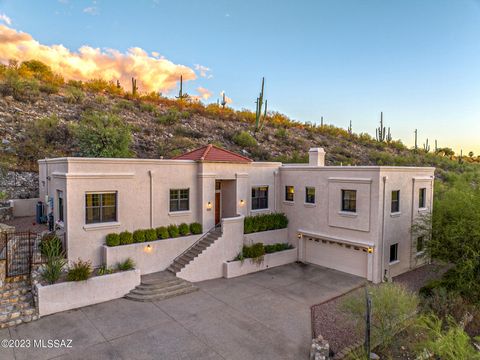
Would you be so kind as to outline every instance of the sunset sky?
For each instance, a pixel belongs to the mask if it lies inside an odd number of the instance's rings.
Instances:
[[[374,134],[381,110],[394,138],[413,145],[414,128],[418,128],[420,145],[426,138],[459,151],[480,153],[480,1],[476,0],[358,0],[264,1],[260,0],[202,1],[186,0],[180,1],[148,0],[126,1],[100,0],[94,1],[54,0],[48,1],[0,0],[0,61],[5,62],[10,58],[39,57],[67,77],[84,78],[103,75],[112,79],[120,78],[125,85],[131,76],[137,77],[143,90],[158,90],[172,97],[178,89],[177,79],[181,73],[186,80],[185,89],[189,94],[200,96],[205,102],[215,102],[223,90],[232,99],[232,107],[254,109],[262,77],[266,78],[266,95],[270,109],[282,112],[296,120],[318,122],[323,115],[326,122],[345,128],[352,119],[354,131]]]

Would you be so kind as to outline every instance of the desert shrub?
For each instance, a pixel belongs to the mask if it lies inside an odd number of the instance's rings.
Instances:
[[[280,139],[286,139],[288,137],[288,133],[286,129],[284,128],[278,128],[275,132],[274,136]]]
[[[141,102],[139,105],[139,107],[142,112],[146,112],[153,113],[153,114],[157,113],[157,107],[153,104],[149,103],[145,103]]]
[[[183,112],[178,110],[177,108],[170,108],[166,113],[158,115],[157,118],[157,122],[162,125],[172,125],[178,123],[182,118],[186,119],[190,118],[191,115],[187,112],[183,111]]]
[[[91,79],[83,84],[83,87],[86,91],[94,93],[106,93],[114,95],[118,95],[122,93],[122,88],[117,87],[113,82],[110,82],[103,79]]]
[[[402,285],[394,283],[387,283],[377,286],[368,288],[372,302],[371,323],[371,331],[372,341],[379,341],[381,347],[388,349],[394,338],[397,333],[406,326],[413,322],[419,301],[418,297],[412,292],[408,290]],[[365,318],[365,297],[363,293],[359,292],[354,292],[342,301],[341,308],[345,313],[355,321],[357,329],[361,334],[364,330]]]
[[[175,238],[179,236],[179,230],[178,226],[171,224],[173,225],[169,225],[167,229],[168,229],[169,236],[172,238]]]
[[[117,269],[120,271],[126,271],[131,270],[135,268],[135,264],[133,260],[134,259],[128,258],[126,260],[117,264]]]
[[[167,227],[162,226],[157,228],[156,229],[156,234],[158,239],[165,239],[169,238],[169,233]]]
[[[79,89],[83,89],[83,82],[80,80],[68,80],[67,85],[67,87],[73,87]]]
[[[288,219],[285,214],[281,213],[273,213],[269,214],[265,214],[245,217],[244,222],[244,233],[246,234],[258,232],[263,231],[273,230],[285,228],[288,226]]]
[[[113,233],[106,235],[106,244],[111,247],[120,245],[120,238],[119,234]]]
[[[68,86],[66,90],[66,102],[73,104],[76,103],[80,103],[84,101],[85,95],[82,89],[78,87],[72,86]]]
[[[138,243],[145,242],[145,230],[135,230],[133,233],[133,239],[135,243]]]
[[[203,230],[202,229],[202,225],[199,223],[191,223],[190,226],[190,232],[193,234],[201,234]]]
[[[68,270],[67,275],[67,281],[80,281],[87,280],[90,276],[92,272],[92,269],[90,261],[83,261],[79,258],[77,261],[73,263],[72,267]]]
[[[83,115],[78,125],[74,129],[74,133],[82,156],[89,157],[111,157],[115,158],[124,157],[131,157],[130,144],[131,146],[132,138],[130,127],[124,123],[121,119],[114,115],[109,113],[97,112],[91,112]]]
[[[189,234],[190,230],[188,225],[185,223],[181,223],[178,227],[179,233],[181,236],[185,236]]]
[[[12,96],[15,100],[22,101],[35,101],[38,97],[40,93],[39,85],[40,85],[38,80],[33,78],[24,78],[20,76],[16,70],[12,69],[7,69],[4,74],[1,82],[0,83],[0,93],[4,96]]]
[[[41,275],[42,279],[49,283],[49,284],[53,284],[57,282],[60,277],[64,267],[68,261],[59,255],[55,257],[48,257],[42,270]]]
[[[121,245],[133,244],[133,236],[131,232],[126,231],[119,233],[119,240]]]
[[[119,109],[130,110],[134,110],[135,106],[135,104],[131,101],[123,99],[120,99],[115,105],[116,108]]]
[[[109,268],[105,265],[103,265],[97,269],[97,274],[100,276],[111,274],[115,271],[114,270],[110,268]]]
[[[63,256],[63,247],[62,242],[58,236],[54,233],[50,233],[43,236],[39,245],[41,253],[44,256],[48,259],[49,258]]]
[[[232,140],[239,146],[246,148],[253,148],[257,146],[257,142],[255,138],[247,132],[245,131],[241,131],[233,136]]]
[[[157,234],[155,229],[148,229],[146,230],[145,231],[145,241],[152,241],[157,240]]]

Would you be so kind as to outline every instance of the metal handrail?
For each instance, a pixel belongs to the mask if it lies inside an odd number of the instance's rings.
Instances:
[[[179,255],[172,261],[172,264],[177,260],[179,259],[190,250],[194,247],[201,241],[211,233],[211,232],[219,227],[221,228],[220,224],[216,224],[215,226],[210,229],[205,233],[196,241],[184,251]]]

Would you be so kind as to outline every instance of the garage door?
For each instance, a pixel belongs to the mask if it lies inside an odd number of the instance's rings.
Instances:
[[[317,239],[305,238],[305,256],[306,262],[330,268],[351,274],[367,278],[367,252],[353,246],[348,246],[344,244],[334,243]]]

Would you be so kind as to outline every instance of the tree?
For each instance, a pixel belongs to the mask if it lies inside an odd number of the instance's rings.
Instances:
[[[473,150],[472,152],[471,150],[468,154],[469,157],[472,158],[473,158],[474,154]]]
[[[80,154],[87,157],[110,157],[114,158],[131,157],[132,153],[130,147],[132,141],[131,128],[122,121],[116,115],[102,112],[92,112],[84,115],[78,125],[74,130],[75,136],[79,146]]]

